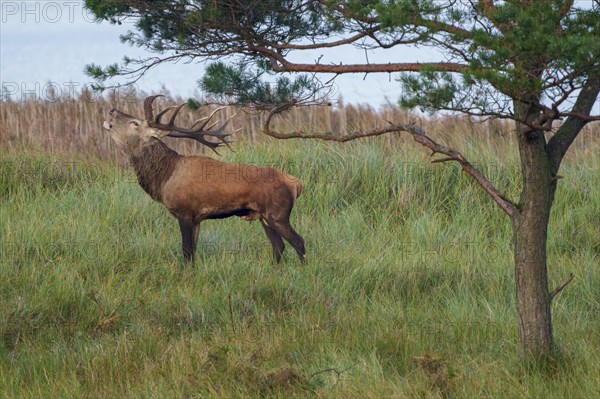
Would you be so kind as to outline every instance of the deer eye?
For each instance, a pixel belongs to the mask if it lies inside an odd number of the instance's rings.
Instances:
[[[136,121],[130,121],[129,123],[134,125],[136,126],[140,126],[140,124]]]

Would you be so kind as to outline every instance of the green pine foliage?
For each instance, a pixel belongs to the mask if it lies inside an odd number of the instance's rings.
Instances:
[[[203,92],[214,100],[223,103],[232,103],[260,109],[269,109],[274,106],[291,105],[313,98],[320,87],[305,75],[301,75],[292,79],[286,76],[278,77],[272,82],[263,78],[271,74],[267,64],[262,63],[260,70],[251,70],[245,65],[229,66],[222,62],[216,62],[209,65],[204,76],[198,83]]]

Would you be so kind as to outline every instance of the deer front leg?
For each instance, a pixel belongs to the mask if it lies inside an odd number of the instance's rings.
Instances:
[[[185,262],[188,263],[192,262],[195,258],[196,246],[198,238],[199,228],[199,223],[195,223],[189,219],[178,218],[179,225],[182,237],[182,247],[184,259]]]

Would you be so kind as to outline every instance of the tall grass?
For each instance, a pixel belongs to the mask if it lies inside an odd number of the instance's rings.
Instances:
[[[116,151],[98,127],[111,102],[92,104],[71,103],[51,104],[0,104],[3,149],[0,164],[0,397],[258,397],[594,397],[600,389],[600,314],[600,190],[598,137],[582,137],[563,167],[549,236],[550,280],[553,286],[572,272],[577,278],[552,303],[556,340],[563,356],[545,370],[530,368],[518,359],[510,226],[503,214],[454,164],[430,165],[428,155],[404,136],[384,137],[341,145],[310,141],[276,141],[246,132],[234,152],[223,153],[223,160],[273,166],[301,178],[305,188],[292,214],[294,226],[306,238],[309,264],[302,266],[288,246],[281,265],[272,265],[270,247],[260,225],[235,218],[202,223],[198,260],[194,266],[182,265],[179,233],[174,219],[139,188],[130,170],[115,165]],[[459,148],[511,197],[516,199],[520,182],[518,161],[509,131],[481,132],[489,128],[462,120],[442,119],[425,122],[435,137]],[[138,104],[130,103],[124,111],[141,115]],[[362,124],[384,117],[371,109],[373,119],[358,118]],[[331,119],[338,117],[340,110],[323,110]],[[195,147],[177,143],[182,151],[195,152]],[[79,122],[57,122],[79,115]],[[22,112],[32,109],[37,117],[29,118]],[[309,114],[297,113],[300,124]]]
[[[109,137],[102,129],[102,123],[109,109],[115,107],[124,112],[140,117],[144,116],[141,98],[116,94],[101,98],[85,92],[75,98],[66,97],[45,101],[6,101],[0,103],[0,144],[5,148],[17,148],[25,144],[53,153],[73,155],[78,158],[116,160],[124,161]],[[477,122],[470,118],[447,117],[427,118],[401,110],[390,105],[377,110],[367,105],[340,104],[334,106],[296,108],[274,120],[274,127],[283,131],[306,128],[312,131],[333,131],[342,133],[385,124],[389,121],[398,123],[415,122],[421,124],[429,135],[460,150],[482,152],[481,159],[487,160],[486,155],[496,155],[499,148],[513,152],[513,124],[500,121]],[[221,121],[235,115],[228,127],[229,133],[234,133],[237,140],[253,143],[272,140],[259,134],[264,120],[264,115],[250,114],[228,107],[220,113]],[[571,155],[596,153],[600,142],[600,126],[592,124],[587,127],[573,146]],[[208,150],[204,147],[188,140],[172,140],[168,143],[183,152],[200,153]],[[179,123],[185,126],[203,114],[208,114],[209,109],[192,112],[186,108],[180,112]],[[403,140],[415,145],[401,134],[384,136],[379,142],[388,146]],[[169,97],[156,100],[161,107],[186,101],[182,98]]]

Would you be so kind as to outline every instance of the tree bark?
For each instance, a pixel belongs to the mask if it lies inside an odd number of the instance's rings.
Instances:
[[[550,299],[547,276],[546,246],[548,221],[551,202],[541,204],[531,198],[523,204],[527,210],[523,212],[518,212],[512,221],[514,238],[514,251],[517,311],[519,316],[519,338],[523,356],[537,358],[552,351],[553,345]]]
[[[556,186],[556,180],[546,148],[546,142],[543,132],[532,132],[520,126],[517,130],[523,178],[523,187],[518,209],[511,218],[513,230],[516,291],[516,304],[519,317],[519,336],[522,353],[525,357],[537,359],[551,353],[553,346],[551,312],[547,273],[547,256],[546,249],[548,224]],[[534,115],[527,115],[530,111],[524,108],[523,104],[515,104],[516,111],[526,117]]]

